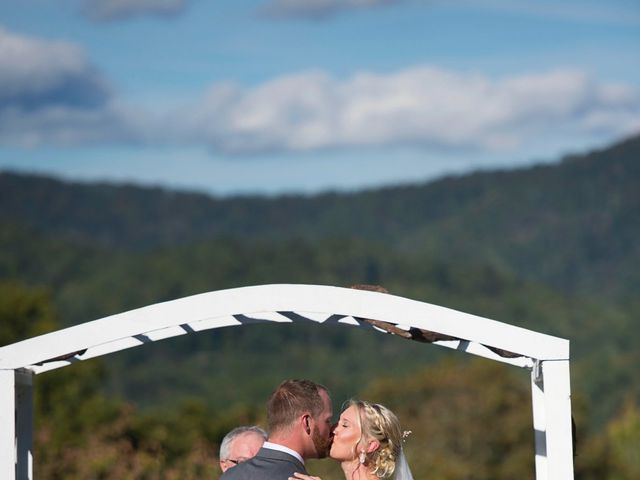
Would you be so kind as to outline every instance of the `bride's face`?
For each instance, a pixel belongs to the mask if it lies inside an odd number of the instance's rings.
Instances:
[[[357,458],[357,451],[356,446],[361,438],[361,429],[358,417],[358,412],[355,406],[351,406],[342,413],[338,422],[333,432],[333,441],[330,452],[330,457],[339,461],[352,460]]]

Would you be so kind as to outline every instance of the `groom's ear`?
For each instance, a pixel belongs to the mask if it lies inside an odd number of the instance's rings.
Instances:
[[[308,435],[311,433],[310,422],[310,416],[306,414],[302,416],[302,422],[305,430]]]
[[[380,443],[376,440],[371,440],[368,444],[366,452],[369,453],[371,453],[375,451],[380,447]]]

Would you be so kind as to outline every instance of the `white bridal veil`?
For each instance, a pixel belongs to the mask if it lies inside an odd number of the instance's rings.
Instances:
[[[403,447],[401,448],[399,457],[397,458],[396,464],[394,480],[413,480],[413,477],[405,456]]]

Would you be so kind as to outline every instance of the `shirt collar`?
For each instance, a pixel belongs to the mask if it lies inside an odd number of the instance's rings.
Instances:
[[[285,446],[267,441],[265,441],[262,448],[266,448],[283,452],[291,455],[296,458],[304,465],[304,461],[299,453]]]

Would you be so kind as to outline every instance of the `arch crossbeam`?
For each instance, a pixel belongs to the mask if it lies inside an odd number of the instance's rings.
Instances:
[[[260,322],[297,322],[294,316],[287,317],[285,312],[299,312],[299,318],[320,323],[338,323],[363,326],[361,319],[371,318],[399,326],[406,329],[415,328],[439,333],[457,339],[452,342],[441,341],[435,343],[479,354],[481,349],[471,344],[499,349],[536,360],[569,359],[569,341],[448,308],[387,294],[336,287],[304,285],[264,285],[209,292],[133,310],[54,332],[0,348],[0,369],[30,368],[37,373],[47,370],[46,364],[66,365],[75,361],[94,357],[157,340],[202,330]],[[336,320],[335,316],[344,317]]]

